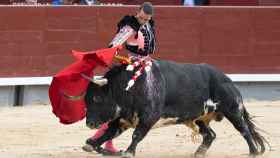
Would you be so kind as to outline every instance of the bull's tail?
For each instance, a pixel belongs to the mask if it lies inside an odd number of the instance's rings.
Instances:
[[[248,127],[253,139],[253,141],[255,144],[259,153],[262,154],[264,153],[266,149],[265,144],[269,145],[270,146],[268,141],[258,132],[262,130],[260,129],[254,124],[254,120],[253,119],[248,112],[244,106],[244,108],[243,117],[248,126]]]

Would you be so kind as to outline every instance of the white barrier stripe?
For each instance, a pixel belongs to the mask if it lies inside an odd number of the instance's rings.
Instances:
[[[227,74],[228,77],[232,79],[232,81],[237,82],[276,82],[280,81],[280,74]]]
[[[0,78],[0,86],[7,86],[24,85],[50,85],[51,81],[52,81],[52,77],[14,77],[12,78]]]
[[[6,86],[25,85],[50,85],[51,81],[52,81],[52,77],[48,76],[46,77],[20,77],[4,78],[0,78],[0,86]],[[227,74],[227,76],[231,78],[234,82],[279,82],[280,80],[280,74]]]

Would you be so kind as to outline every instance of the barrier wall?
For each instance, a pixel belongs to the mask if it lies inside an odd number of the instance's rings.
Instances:
[[[210,0],[210,4],[213,5],[224,5],[228,6],[229,5],[234,6],[238,5],[239,6],[254,6],[259,5],[259,1],[261,0]]]
[[[279,7],[280,3],[280,0],[208,0],[210,1],[210,5],[218,5],[235,6],[233,5],[238,6],[258,6],[256,5],[263,6],[273,6],[278,5]]]
[[[156,7],[155,16],[157,31],[157,37],[158,45],[155,57],[167,60],[173,60],[178,62],[205,63],[216,65],[227,73],[280,73],[280,55],[279,51],[280,47],[280,7],[258,7],[254,8],[244,7],[187,7],[177,6],[167,7],[162,7]],[[2,6],[0,10],[0,60],[0,77],[43,76],[50,76],[54,74],[63,67],[73,62],[73,58],[70,53],[72,49],[86,51],[106,47],[112,38],[116,30],[116,24],[123,15],[135,13],[135,7],[109,7],[93,6],[37,7],[26,6],[22,7]]]
[[[99,0],[99,2],[104,3],[119,3],[129,5],[139,5],[143,3],[144,2],[146,1],[144,0]],[[149,2],[150,2],[154,5],[181,5],[182,1],[181,3],[181,0],[149,0]]]
[[[214,6],[218,5],[227,6],[255,6],[259,5],[262,6],[271,6],[280,5],[280,0],[207,0],[209,1],[209,5]],[[99,2],[104,3],[119,3],[129,5],[137,5],[142,3],[146,0],[99,0]],[[182,0],[148,0],[151,2],[155,5],[180,5],[182,4]],[[10,4],[13,2],[25,2],[25,0],[1,0],[0,3],[1,4]],[[37,0],[38,3],[50,3],[53,1],[51,0]],[[77,1],[79,0],[75,0]]]

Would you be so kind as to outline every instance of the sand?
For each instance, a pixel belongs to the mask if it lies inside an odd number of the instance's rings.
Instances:
[[[0,107],[0,158],[99,158],[104,156],[94,153],[86,153],[81,148],[87,138],[93,134],[94,130],[88,129],[85,125],[85,120],[79,122],[71,125],[63,125],[59,123],[56,117],[52,114],[50,105],[31,105],[20,107]],[[138,146],[136,156],[138,158],[191,158],[199,143],[193,143],[191,140],[191,130],[181,125],[176,125],[152,130]],[[257,125],[268,133],[263,133],[272,146],[271,150],[266,151],[264,155],[259,157],[268,158],[278,158],[280,154],[280,101],[268,102],[246,102],[245,104],[249,112],[256,116]],[[210,158],[227,158],[248,157],[248,148],[246,142],[241,136],[225,118],[222,122],[212,122],[211,125],[216,132],[217,137],[208,151],[206,156]],[[129,130],[115,140],[114,143],[121,149],[125,149],[130,143],[133,130]]]

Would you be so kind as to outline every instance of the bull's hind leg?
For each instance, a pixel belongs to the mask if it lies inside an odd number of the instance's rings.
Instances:
[[[236,87],[231,83],[226,83],[228,84],[222,84],[221,87],[218,87],[217,95],[218,99],[220,102],[218,106],[218,110],[224,114],[224,115],[233,125],[241,134],[246,141],[249,147],[250,156],[251,155],[255,155],[259,154],[257,146],[261,146],[261,150],[260,153],[264,152],[265,148],[264,144],[264,138],[256,131],[255,126],[251,121],[249,117],[249,115],[246,111],[245,107],[243,105],[242,97],[240,93]]]
[[[258,151],[253,141],[253,139],[252,134],[251,134],[247,124],[244,120],[242,115],[241,111],[238,110],[240,109],[236,109],[236,110],[230,112],[226,112],[225,115],[225,117],[232,123],[236,130],[237,129],[239,131],[246,141],[249,147],[250,154],[253,155],[257,155],[258,153]]]
[[[216,137],[216,135],[214,131],[207,125],[201,120],[197,120],[196,123],[198,125],[199,129],[199,133],[202,135],[203,139],[202,143],[198,148],[195,153],[195,157],[204,157],[205,154],[208,149],[209,148]]]

